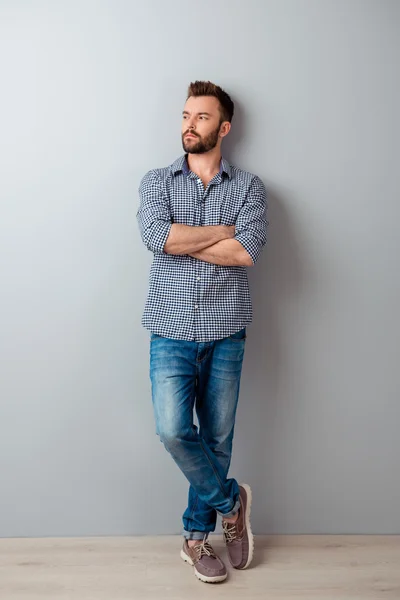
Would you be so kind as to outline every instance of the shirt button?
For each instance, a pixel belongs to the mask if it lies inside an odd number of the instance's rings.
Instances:
[[[200,277],[197,277],[197,281],[200,281]]]
[[[198,309],[199,308],[197,304],[193,306],[195,307],[193,308]]]

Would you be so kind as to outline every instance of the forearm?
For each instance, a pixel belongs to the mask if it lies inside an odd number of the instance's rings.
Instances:
[[[223,240],[226,240],[234,237],[234,226],[189,226],[181,224],[173,224],[164,247],[164,252],[177,255],[190,254],[198,252]]]
[[[253,262],[249,254],[237,240],[233,239],[227,239],[229,240],[224,240],[197,252],[190,253],[191,256],[200,260],[214,264],[224,266],[252,266]]]

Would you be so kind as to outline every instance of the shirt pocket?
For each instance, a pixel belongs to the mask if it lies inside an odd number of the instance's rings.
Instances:
[[[203,210],[203,225],[211,226],[214,225],[235,225],[238,216],[243,203],[234,190],[230,190],[222,194],[217,185],[216,187],[208,196],[204,203]]]
[[[235,225],[238,216],[241,208],[244,202],[233,193],[228,193],[224,198],[221,204],[220,211],[220,225]]]
[[[173,198],[170,202],[170,206],[171,222],[174,223],[188,225],[192,226],[197,224],[196,221],[196,209],[195,202],[189,195],[178,198]]]

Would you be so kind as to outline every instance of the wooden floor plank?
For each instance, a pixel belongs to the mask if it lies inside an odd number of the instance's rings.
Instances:
[[[221,584],[210,585],[199,582],[195,577],[191,567],[180,560],[181,538],[173,536],[145,537],[115,537],[14,539],[0,539],[0,600],[181,600],[188,598],[231,598],[273,600],[367,600],[400,599],[400,536],[313,536],[256,536],[256,553],[252,566],[246,571],[236,571],[230,568],[228,580]],[[223,559],[226,555],[221,537],[212,535],[211,540]]]

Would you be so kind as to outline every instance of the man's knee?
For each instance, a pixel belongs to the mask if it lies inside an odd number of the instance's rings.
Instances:
[[[186,429],[177,425],[173,425],[163,424],[158,426],[158,434],[162,443],[169,450],[176,448],[180,446],[187,441],[193,438],[193,433]]]

